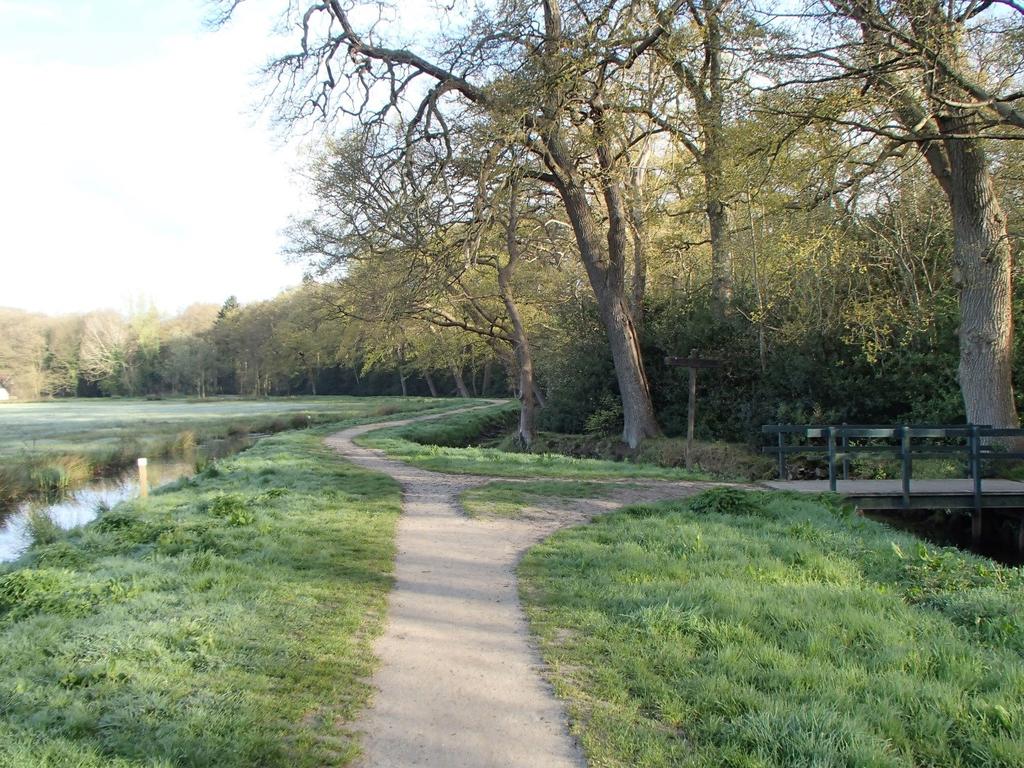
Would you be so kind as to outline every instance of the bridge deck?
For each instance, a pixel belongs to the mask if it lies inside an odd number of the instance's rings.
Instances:
[[[973,481],[969,479],[922,480],[910,481],[910,508],[961,508],[970,509],[974,508]],[[858,480],[838,480],[836,492],[863,509],[895,509],[904,508],[901,480]],[[1024,509],[1024,482],[998,479],[985,479],[982,484],[982,508]],[[806,493],[822,493],[830,491],[828,480],[811,480],[807,481],[768,481],[763,484],[773,489]]]

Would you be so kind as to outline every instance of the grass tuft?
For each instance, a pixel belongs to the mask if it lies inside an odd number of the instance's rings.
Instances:
[[[31,508],[27,512],[26,522],[27,528],[31,541],[35,544],[51,544],[61,536],[61,530],[45,509]]]
[[[745,491],[733,488],[725,487],[712,489],[695,496],[689,503],[689,509],[696,514],[737,515],[766,515],[771,507],[765,502],[770,496],[766,492],[752,491]]]

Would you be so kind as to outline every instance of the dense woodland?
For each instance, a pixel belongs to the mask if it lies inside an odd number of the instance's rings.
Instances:
[[[0,376],[18,396],[327,393],[514,395],[522,400],[519,438],[528,445],[538,429],[618,433],[632,447],[651,435],[680,432],[685,420],[686,372],[664,366],[664,356],[697,353],[722,359],[722,368],[702,373],[698,430],[705,438],[753,439],[762,423],[778,421],[963,421],[1016,427],[1021,356],[1013,322],[1022,305],[1015,258],[1024,226],[1024,8],[1013,2],[898,0],[808,3],[781,16],[774,7],[743,0],[569,2],[508,0],[468,11],[459,4],[438,8],[436,34],[411,36],[388,5],[333,3],[290,5],[283,21],[296,29],[297,50],[267,64],[270,102],[285,125],[315,125],[321,138],[309,172],[317,207],[291,226],[289,256],[308,266],[308,282],[267,302],[194,308],[168,319],[148,310],[49,319],[7,311],[0,318]],[[231,2],[221,23],[245,5]]]

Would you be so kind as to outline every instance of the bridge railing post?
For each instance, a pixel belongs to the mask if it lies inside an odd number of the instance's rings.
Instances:
[[[982,511],[982,492],[981,449],[979,431],[979,426],[975,424],[970,424],[969,457],[971,468],[970,473],[973,485],[974,506],[976,517],[979,521]]]
[[[902,499],[904,508],[910,508],[910,482],[912,471],[911,440],[910,428],[906,425],[899,427],[900,443],[901,467]]]
[[[836,463],[836,449],[835,434],[832,427],[825,427],[825,433],[828,455],[828,464],[829,488],[831,492],[836,492],[837,488]]]
[[[850,441],[845,429],[847,425],[844,421],[841,428],[842,463],[843,476],[843,480],[849,480],[849,454],[848,450]]]
[[[778,453],[778,459],[779,479],[784,482],[787,478],[787,470],[785,454],[785,441],[783,431],[780,429],[777,435]]]

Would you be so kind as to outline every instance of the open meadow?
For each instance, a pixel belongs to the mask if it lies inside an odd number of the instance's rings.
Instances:
[[[117,449],[123,441],[133,440],[145,443],[173,438],[185,430],[204,436],[220,436],[232,431],[280,431],[284,428],[356,418],[370,414],[387,415],[433,408],[450,401],[428,398],[320,396],[250,400],[235,398],[145,400],[104,398],[64,399],[35,402],[12,402],[0,404],[0,458],[28,453],[91,452]]]
[[[235,398],[215,398],[206,400],[72,399],[0,404],[0,504],[10,504],[29,495],[47,495],[69,491],[97,475],[122,469],[141,456],[188,456],[197,445],[215,439],[304,428],[319,424],[373,418],[453,406],[464,402],[456,399],[322,396],[318,397],[247,400]]]

